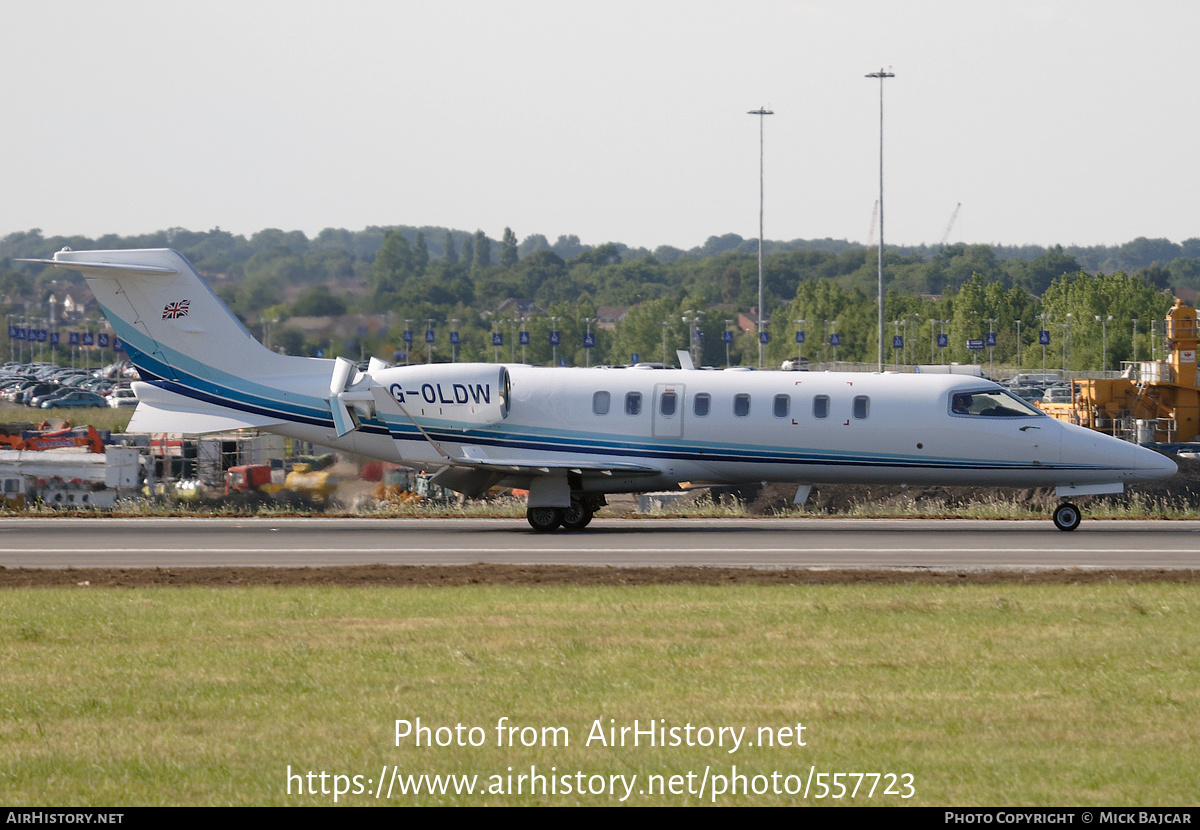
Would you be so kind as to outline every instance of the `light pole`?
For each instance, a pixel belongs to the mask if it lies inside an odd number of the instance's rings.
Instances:
[[[1042,351],[1043,357],[1042,366],[1043,384],[1045,381],[1047,354],[1047,347],[1049,339],[1049,332],[1047,326],[1047,321],[1048,315],[1044,313],[1037,315],[1041,321],[1041,328],[1039,331],[1039,341],[1042,346]]]
[[[758,115],[760,119],[760,225],[758,253],[758,306],[757,310],[759,343],[759,369],[763,368],[765,356],[764,345],[762,341],[764,308],[763,309],[763,255],[764,233],[763,217],[764,213],[764,144],[765,116],[774,114],[772,110],[761,107],[755,111],[749,111],[748,114]],[[664,347],[664,366],[665,364],[665,345]]]
[[[694,366],[699,364],[699,358],[696,347],[697,340],[696,333],[696,325],[701,321],[694,310],[684,310],[682,320],[688,324],[688,351]]]
[[[880,89],[880,133],[879,156],[879,237],[878,260],[878,354],[879,372],[884,370],[884,299],[883,276],[884,226],[883,173],[883,83],[886,78],[894,77],[893,73],[885,71],[881,68],[878,72],[870,73],[864,77],[879,79]]]
[[[988,339],[989,357],[989,373],[994,375],[994,325],[998,320],[998,318],[985,318],[985,322],[989,322],[989,335]]]
[[[1095,320],[1102,323],[1102,367],[1103,377],[1107,377],[1107,357],[1106,334],[1106,324],[1113,319],[1110,314],[1105,318],[1095,314]]]
[[[836,332],[839,325],[838,320],[830,321],[826,321],[826,330],[827,334],[826,341],[833,351],[833,361],[836,362],[837,358],[837,342],[835,342]]]
[[[1062,369],[1063,373],[1063,378],[1066,379],[1067,365],[1067,342],[1068,334],[1071,324],[1072,313],[1067,313],[1068,321],[1060,324],[1063,329],[1062,341],[1063,361]]]
[[[1021,367],[1021,331],[1022,321],[1018,319],[1015,320],[1017,336],[1017,367],[1018,373],[1020,373]]]
[[[665,369],[667,365],[667,329],[670,324],[666,321],[662,321],[662,365]]]
[[[726,368],[730,368],[730,344],[732,340],[732,335],[729,329],[734,321],[730,319],[724,320],[725,328],[723,338],[725,346]]]
[[[1138,353],[1137,332],[1138,318],[1132,318],[1133,334],[1133,359],[1134,363],[1138,362]]]
[[[585,318],[584,321],[586,325],[585,346],[585,367],[590,368],[590,357],[592,338],[590,327],[592,323],[598,323],[600,318]]]

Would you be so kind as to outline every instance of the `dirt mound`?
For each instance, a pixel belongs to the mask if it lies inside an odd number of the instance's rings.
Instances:
[[[482,584],[545,587],[560,585],[611,586],[670,584],[738,585],[909,584],[931,585],[1080,584],[1200,583],[1200,571],[1157,569],[1135,570],[1095,570],[1063,569],[1030,571],[830,570],[675,567],[575,567],[559,565],[525,566],[480,563],[462,566],[407,566],[373,565],[308,568],[220,567],[122,569],[118,568],[42,569],[0,567],[0,588],[76,587],[81,590],[96,588],[302,586],[393,587],[451,587]]]

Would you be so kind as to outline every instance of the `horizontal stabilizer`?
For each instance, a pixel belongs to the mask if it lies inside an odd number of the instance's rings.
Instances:
[[[114,275],[118,272],[147,275],[159,274],[164,275],[179,273],[177,269],[165,267],[113,262],[87,261],[77,261],[50,259],[18,259],[14,261],[57,266],[81,272],[85,274],[90,273],[107,276]]]
[[[246,429],[265,428],[283,423],[279,418],[242,412],[206,403],[161,389],[144,383],[134,383],[133,387],[140,400],[127,429],[130,432],[171,432],[187,434],[199,434]]]

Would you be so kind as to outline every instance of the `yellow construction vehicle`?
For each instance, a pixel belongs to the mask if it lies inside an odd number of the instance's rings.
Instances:
[[[1112,378],[1075,380],[1071,382],[1071,401],[1058,403],[1038,403],[1039,407],[1054,417],[1142,444],[1155,443],[1184,443],[1194,441],[1200,431],[1200,391],[1197,387],[1197,345],[1200,340],[1196,310],[1178,300],[1166,317],[1166,345],[1169,356],[1164,360],[1128,363],[1120,378]]]

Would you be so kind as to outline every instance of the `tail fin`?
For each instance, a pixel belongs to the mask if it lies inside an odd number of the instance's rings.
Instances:
[[[81,272],[140,374],[157,389],[146,389],[130,429],[184,431],[180,421],[182,416],[199,432],[243,426],[262,426],[288,419],[288,414],[327,419],[331,362],[276,354],[260,344],[220,300],[181,254],[169,249],[74,251],[63,249],[50,260],[26,260]]]
[[[181,375],[194,373],[197,364],[243,374],[275,374],[282,369],[280,357],[262,346],[228,310],[182,255],[171,249],[92,251],[72,251],[65,249],[55,254],[53,259],[36,261],[82,272],[101,307],[145,379],[181,380]]]

